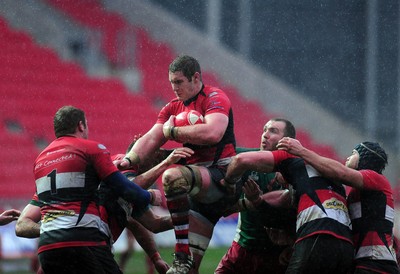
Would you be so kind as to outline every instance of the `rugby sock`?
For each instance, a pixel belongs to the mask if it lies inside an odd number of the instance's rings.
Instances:
[[[186,193],[182,194],[179,194],[175,196],[167,196],[167,206],[171,215],[172,223],[173,223],[176,240],[175,253],[182,252],[186,254],[191,255],[189,247],[189,241],[188,237],[189,231],[189,209],[190,211],[189,201],[188,197]]]

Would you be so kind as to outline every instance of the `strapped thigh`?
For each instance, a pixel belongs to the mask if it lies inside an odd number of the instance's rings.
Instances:
[[[186,181],[189,188],[188,191],[189,194],[194,195],[198,193],[201,190],[202,186],[202,177],[198,167],[191,165],[187,165],[189,166],[180,166],[179,169],[182,175],[182,176]]]
[[[171,175],[169,176],[167,180],[163,181],[163,185],[166,196],[182,194],[190,193],[194,187],[195,183],[199,181],[201,186],[201,175],[199,170],[188,166],[179,166],[173,169],[175,169]]]

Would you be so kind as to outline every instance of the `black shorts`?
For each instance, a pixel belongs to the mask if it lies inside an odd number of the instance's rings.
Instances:
[[[73,247],[53,249],[41,252],[38,256],[44,273],[49,274],[109,274],[122,273],[113,255],[109,246],[90,246],[88,247]]]
[[[347,274],[351,270],[354,253],[354,247],[349,241],[342,240],[327,234],[317,234],[306,238],[295,244],[293,253],[287,269],[286,274],[297,273],[310,273],[343,274]]]
[[[231,207],[236,204],[236,203],[240,197],[242,190],[242,184],[238,183],[236,186],[236,190],[235,195],[226,195],[215,202],[207,204],[206,203],[202,203],[194,199],[190,199],[190,209],[200,214],[210,221],[214,225],[218,222],[221,217],[226,216],[226,212],[228,212]],[[211,175],[212,183],[216,185],[221,191],[226,192],[220,184],[220,180],[224,178],[226,173],[226,167],[210,167],[209,171]]]

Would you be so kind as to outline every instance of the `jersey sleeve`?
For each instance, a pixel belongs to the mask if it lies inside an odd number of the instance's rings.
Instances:
[[[163,124],[169,119],[171,115],[175,115],[180,112],[178,106],[176,102],[176,100],[173,100],[170,102],[161,109],[157,117],[157,119],[156,123],[159,124]]]
[[[168,119],[170,115],[169,106],[171,104],[168,104],[162,108],[159,113],[157,117],[157,119],[156,123],[159,124],[164,124]]]
[[[383,176],[384,175],[379,174],[372,170],[360,170],[360,174],[361,173],[363,177],[364,189],[378,191],[386,191],[391,189],[389,181]]]
[[[34,206],[40,207],[44,204],[39,200],[37,193],[35,193],[32,198],[30,202],[28,203]]]
[[[207,94],[205,115],[213,113],[222,113],[228,116],[229,116],[229,112],[231,107],[231,103],[227,95],[221,90],[217,89],[213,91],[211,91],[208,95]]]
[[[293,155],[288,153],[288,152],[281,150],[275,150],[277,151],[272,151],[272,152],[274,159],[274,165],[276,166],[280,164],[283,161],[290,158],[299,158]]]

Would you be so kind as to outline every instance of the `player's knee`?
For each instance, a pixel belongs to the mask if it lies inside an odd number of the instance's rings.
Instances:
[[[178,168],[172,168],[167,170],[163,173],[162,180],[164,191],[167,196],[185,193],[188,191],[188,182],[184,177]]]

